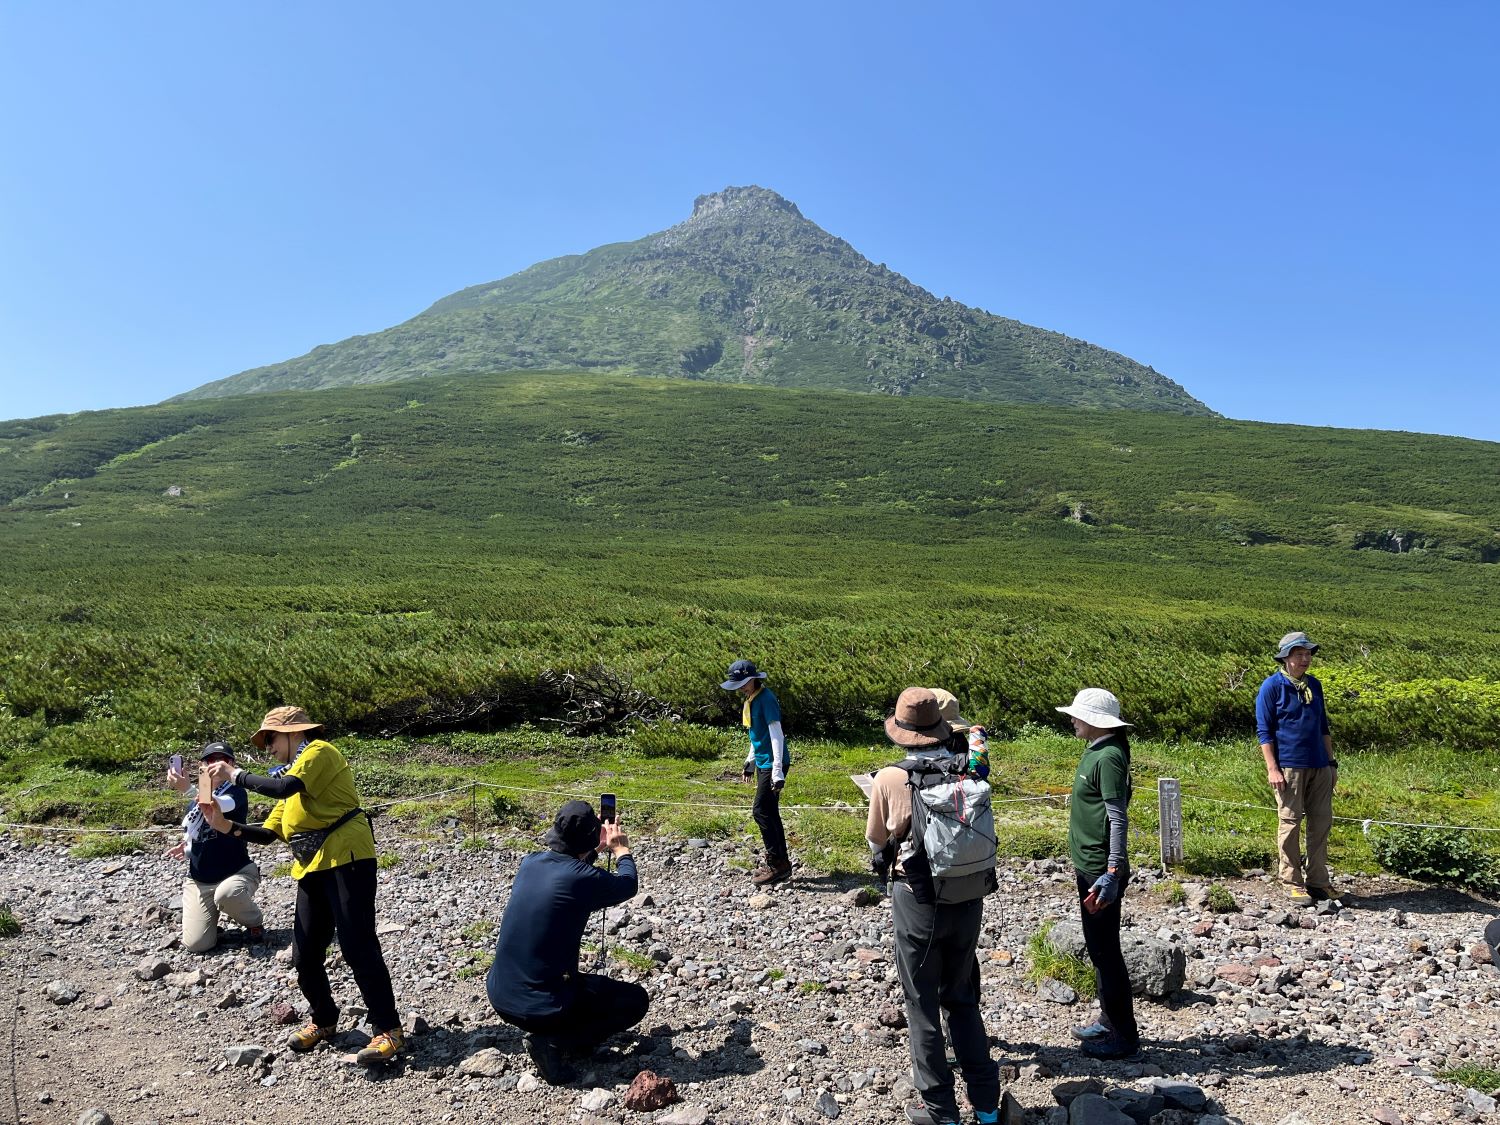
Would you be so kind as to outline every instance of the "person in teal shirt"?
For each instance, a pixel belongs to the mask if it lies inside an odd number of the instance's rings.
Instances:
[[[765,681],[767,677],[751,660],[740,659],[733,662],[721,687],[745,698],[741,720],[748,731],[750,748],[742,770],[746,781],[755,776],[757,786],[754,807],[754,819],[761,833],[765,849],[765,865],[753,872],[753,881],[759,885],[773,884],[789,877],[792,869],[779,808],[780,795],[791,763],[778,700]]]

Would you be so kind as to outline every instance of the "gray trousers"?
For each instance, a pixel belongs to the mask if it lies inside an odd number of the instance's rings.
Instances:
[[[909,885],[898,879],[893,885],[892,901],[898,974],[904,990],[914,1085],[936,1121],[958,1121],[953,1072],[946,1059],[941,1013],[948,1014],[948,1032],[970,1102],[976,1111],[995,1111],[999,1098],[998,1065],[991,1059],[988,1036],[980,1013],[980,976],[976,950],[982,919],[983,898],[951,905],[924,905],[917,903]]]

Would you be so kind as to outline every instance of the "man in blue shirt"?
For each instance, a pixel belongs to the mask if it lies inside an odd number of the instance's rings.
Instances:
[[[791,763],[777,698],[764,682],[768,675],[758,670],[752,661],[741,659],[730,664],[726,680],[720,685],[724,690],[736,692],[744,698],[742,722],[749,735],[750,748],[742,771],[747,781],[754,775],[757,785],[753,813],[765,847],[766,864],[753,873],[753,881],[759,885],[777,883],[789,877],[792,869],[779,808],[780,795]]]
[[[1332,755],[1332,741],[1320,681],[1308,673],[1309,663],[1319,647],[1304,631],[1285,634],[1274,657],[1282,668],[1263,681],[1255,701],[1258,738],[1279,813],[1279,875],[1294,905],[1308,906],[1334,897],[1327,862],[1327,844],[1332,821],[1332,799],[1337,777],[1337,762]],[[1302,820],[1306,821],[1306,864],[1298,841]]]
[[[650,1000],[642,986],[579,971],[579,951],[589,914],[625,902],[638,892],[638,877],[627,838],[616,822],[602,823],[586,801],[565,802],[546,837],[547,849],[526,856],[519,867],[501,924],[494,960],[487,976],[487,995],[501,1018],[527,1032],[526,1045],[541,1077],[552,1086],[569,1082],[575,1075],[564,1054],[587,1054],[606,1038],[643,1020]],[[593,864],[600,850],[614,857],[618,870],[612,873]]]

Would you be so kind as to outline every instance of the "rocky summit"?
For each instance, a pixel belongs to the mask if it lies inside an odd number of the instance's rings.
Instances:
[[[209,383],[178,397],[188,399],[247,393],[392,382],[446,373],[609,368],[635,374],[779,386],[1212,415],[1179,385],[1147,366],[1096,345],[936,297],[808,220],[794,203],[769,190],[751,185],[698,197],[688,220],[645,238],[539,263],[513,276],[453,293],[402,325],[315,349],[306,355]]]
[[[647,1020],[582,1063],[576,1083],[555,1089],[539,1081],[516,1030],[497,1020],[484,997],[483,972],[520,853],[498,839],[396,839],[391,825],[381,841],[399,859],[380,870],[379,920],[409,1038],[404,1057],[373,1072],[352,1063],[367,1036],[348,970],[333,955],[330,973],[345,1013],[339,1038],[305,1056],[285,1050],[285,1034],[306,1015],[288,958],[294,884],[269,876],[261,890],[271,941],[247,946],[230,931],[215,951],[198,957],[179,948],[180,866],[151,854],[113,861],[70,859],[65,848],[4,842],[0,889],[22,931],[0,941],[10,1006],[14,1089],[0,1099],[23,1123],[204,1121],[694,1123],[897,1122],[912,1096],[887,902],[863,880],[799,869],[791,881],[759,894],[748,880],[748,842],[646,841],[637,849],[643,888],[637,899],[595,918],[590,939],[605,943],[608,972],[642,982],[653,998]],[[1500,981],[1480,936],[1493,910],[1475,899],[1388,880],[1340,880],[1342,910],[1289,910],[1263,878],[1229,882],[1242,910],[1214,915],[1191,884],[1182,906],[1168,906],[1147,872],[1134,875],[1126,902],[1127,932],[1178,949],[1186,965],[1185,983],[1160,999],[1137,999],[1145,1054],[1131,1063],[1096,1063],[1078,1052],[1068,1028],[1094,1018],[1090,1007],[1028,983],[1027,941],[1048,919],[1072,919],[1078,910],[1072,874],[1055,859],[1003,867],[1001,892],[987,899],[980,952],[985,1014],[1006,1089],[1006,1125],[1096,1122],[1190,1125],[1380,1122],[1386,1125],[1489,1119],[1494,1100],[1437,1075],[1446,1068],[1494,1064]],[[266,871],[286,857],[269,850],[259,856]]]

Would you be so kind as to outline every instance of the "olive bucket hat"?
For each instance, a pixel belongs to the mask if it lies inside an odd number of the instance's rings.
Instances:
[[[252,736],[251,741],[257,749],[264,750],[266,734],[276,732],[298,733],[303,732],[322,732],[324,728],[322,724],[314,723],[302,708],[294,706],[282,706],[273,709],[266,714],[257,732]]]
[[[1299,631],[1294,631],[1283,636],[1278,645],[1278,649],[1274,658],[1278,662],[1284,662],[1287,657],[1295,648],[1308,648],[1312,654],[1316,654],[1320,647],[1317,643],[1313,642],[1305,632]]]

